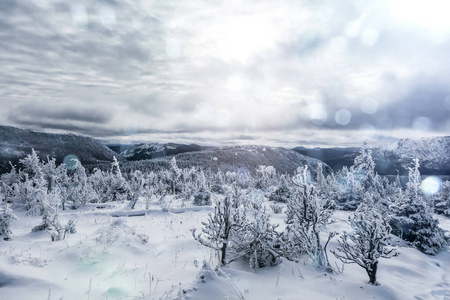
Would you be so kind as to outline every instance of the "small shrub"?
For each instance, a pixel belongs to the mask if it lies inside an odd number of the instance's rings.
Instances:
[[[202,191],[204,192],[202,192],[197,193],[194,197],[193,204],[197,206],[201,206],[210,205],[212,204],[211,195],[211,193]]]
[[[3,211],[0,215],[0,237],[4,240],[11,240],[12,236],[12,233],[10,228],[12,221],[13,220],[17,220],[17,218],[13,213],[11,209],[7,206],[3,209]]]
[[[280,205],[276,205],[278,204],[274,203],[270,205],[270,207],[272,210],[274,214],[281,214],[283,210],[283,207]]]

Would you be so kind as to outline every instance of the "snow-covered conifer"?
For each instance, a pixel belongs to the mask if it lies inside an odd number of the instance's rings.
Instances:
[[[447,215],[445,216],[450,216],[450,181],[444,181],[442,184],[441,189],[435,201],[435,212],[437,213]]]
[[[405,192],[399,195],[402,197],[395,202],[390,208],[393,214],[390,219],[390,224],[392,228],[392,233],[409,242],[419,250],[427,254],[434,255],[447,246],[448,244],[445,238],[445,233],[438,225],[438,220],[434,218],[432,206],[428,202],[420,188],[421,179],[419,169],[419,162],[416,158],[414,161],[414,167],[409,168],[409,180]]]

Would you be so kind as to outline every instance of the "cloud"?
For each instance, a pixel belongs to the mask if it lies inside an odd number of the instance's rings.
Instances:
[[[0,34],[3,42],[0,51],[0,105],[0,123],[44,130],[78,133],[111,140],[179,140],[202,141],[207,137],[213,142],[242,142],[294,143],[298,142],[344,144],[360,144],[364,135],[354,132],[374,132],[371,137],[388,140],[401,134],[409,135],[449,134],[450,126],[446,116],[450,111],[448,58],[450,26],[430,27],[431,22],[423,22],[430,10],[400,10],[389,1],[228,1],[219,3],[206,0],[195,0],[187,2],[163,1],[53,1],[5,0],[0,3]]]

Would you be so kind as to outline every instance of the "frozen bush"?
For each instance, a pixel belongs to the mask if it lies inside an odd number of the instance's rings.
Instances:
[[[212,203],[211,197],[211,193],[204,191],[199,191],[194,197],[193,204],[197,206],[202,206],[211,205]]]
[[[4,240],[11,240],[12,238],[12,233],[10,228],[13,220],[17,220],[17,218],[14,214],[12,210],[9,208],[7,204],[5,204],[5,205],[1,212],[0,213],[0,237]]]

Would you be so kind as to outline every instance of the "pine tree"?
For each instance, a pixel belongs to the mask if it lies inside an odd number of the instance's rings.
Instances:
[[[438,225],[438,220],[433,217],[433,212],[432,207],[425,197],[420,188],[421,179],[419,169],[419,160],[415,158],[413,167],[409,169],[409,180],[405,192],[401,194],[401,198],[397,199],[396,203],[390,207],[393,214],[390,219],[390,224],[392,228],[392,233],[409,242],[419,250],[427,254],[434,255],[447,246],[448,244],[445,238],[445,233]]]
[[[436,213],[443,214],[447,216],[450,216],[450,181],[446,181],[442,183],[441,189],[435,201],[435,209]]]

